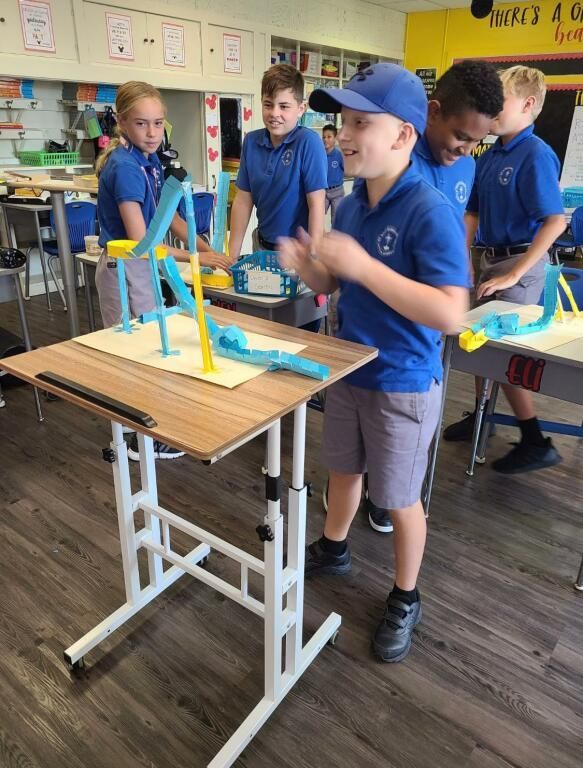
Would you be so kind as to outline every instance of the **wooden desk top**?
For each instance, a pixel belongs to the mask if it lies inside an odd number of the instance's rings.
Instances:
[[[12,181],[7,179],[5,183],[8,188],[31,188],[45,190],[52,192],[87,192],[96,194],[98,190],[97,186],[85,184],[78,184],[73,181],[54,179],[36,183],[29,181]]]
[[[39,372],[49,370],[77,383],[149,414],[156,420],[157,426],[151,429],[139,427],[141,431],[203,460],[212,458],[259,429],[288,413],[322,389],[377,357],[376,349],[297,329],[212,306],[208,313],[221,325],[236,324],[244,330],[307,344],[301,355],[330,367],[330,377],[324,382],[286,371],[266,372],[250,381],[230,390],[196,379],[155,369],[87,348],[71,340],[0,360],[0,367],[31,383],[35,383],[86,409],[129,426],[136,425],[103,408],[53,386],[38,382],[35,378]]]
[[[523,353],[530,356],[569,365],[578,368],[583,368],[583,339],[572,340],[546,351],[540,351],[520,345],[520,334],[514,337],[512,342],[503,339],[487,341],[488,346],[516,353]],[[493,300],[484,304],[470,312],[474,323],[481,316],[490,312],[506,312],[520,309],[522,305],[498,300]],[[478,354],[478,350],[469,354]],[[459,332],[466,330],[466,328],[461,328]],[[541,305],[541,315],[543,310]]]

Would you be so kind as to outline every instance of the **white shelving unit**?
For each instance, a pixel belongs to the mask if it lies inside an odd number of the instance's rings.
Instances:
[[[302,72],[306,85],[305,98],[317,87],[341,87],[345,81],[349,80],[363,63],[374,63],[391,60],[366,53],[326,46],[320,46],[288,38],[271,37],[271,52],[283,52],[286,56],[285,63],[295,64]],[[335,115],[329,120],[308,109],[305,114],[304,124],[309,127],[319,132],[326,123],[331,122],[336,123]],[[337,67],[338,75],[332,75],[321,72],[325,61],[330,61]],[[301,70],[302,63],[306,65],[306,71]]]
[[[17,98],[10,98],[2,97],[0,100],[0,113],[6,113],[6,118],[5,122],[22,123],[22,115],[28,111],[33,111],[42,108],[42,102],[37,99]],[[43,129],[29,128],[24,127],[22,128],[0,128],[0,141],[9,141],[13,142],[13,149],[15,156],[22,147],[22,142],[26,140],[42,140],[46,137]],[[3,114],[0,120],[4,121]]]
[[[96,113],[103,113],[108,106],[114,109],[115,105],[113,103],[70,100],[62,99],[61,104],[68,109],[75,112],[71,126],[66,129],[62,129],[63,134],[68,138],[74,140],[74,144],[72,151],[78,152],[83,141],[90,139],[86,131],[78,127],[80,122],[82,121],[83,115],[86,109],[93,108]]]

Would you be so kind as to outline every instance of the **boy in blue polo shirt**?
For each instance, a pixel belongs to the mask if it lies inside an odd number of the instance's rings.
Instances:
[[[343,89],[316,90],[310,97],[310,105],[318,112],[341,112],[343,125],[338,137],[347,173],[365,180],[338,207],[335,230],[313,241],[304,232],[299,240],[288,239],[281,242],[281,260],[317,292],[330,293],[340,286],[338,337],[379,348],[378,358],[328,388],[324,419],[323,456],[329,471],[328,513],[322,538],[306,547],[306,574],[345,574],[352,569],[346,538],[360,500],[363,473],[368,469],[370,498],[379,507],[390,509],[394,526],[395,582],[386,602],[383,617],[373,636],[373,652],[386,663],[402,660],[410,650],[412,631],[421,618],[421,604],[416,585],[425,546],[426,524],[420,496],[431,441],[439,418],[442,370],[439,335],[456,331],[467,306],[468,282],[467,258],[462,220],[447,199],[422,178],[410,160],[414,145],[426,127],[427,101],[421,80],[397,65],[382,62],[356,74]]]
[[[344,196],[344,162],[342,154],[336,145],[337,133],[336,126],[329,124],[322,129],[322,136],[327,158],[328,167],[325,212],[331,209],[331,222],[332,228],[334,227],[336,211],[339,203]]]
[[[325,191],[327,187],[327,163],[325,150],[316,132],[297,124],[305,110],[303,76],[294,66],[278,63],[265,72],[261,84],[262,115],[265,128],[251,132],[245,137],[237,181],[237,192],[232,206],[230,227],[229,254],[235,260],[239,258],[243,240],[254,205],[257,211],[258,227],[254,235],[254,250],[275,250],[277,238],[281,236],[295,236],[297,229],[303,227],[314,237],[318,237],[324,230]]]
[[[477,145],[489,132],[492,121],[503,108],[504,98],[502,86],[497,70],[492,64],[482,61],[466,60],[453,65],[438,81],[429,102],[427,126],[426,130],[415,146],[414,157],[421,175],[446,196],[463,217],[473,184],[475,172],[475,162],[471,154]]]
[[[473,185],[475,170],[475,161],[470,153],[489,132],[492,121],[503,108],[504,98],[502,84],[496,68],[490,62],[466,60],[453,65],[439,80],[429,102],[426,131],[415,144],[413,156],[418,172],[433,186],[445,195],[462,217]],[[393,529],[389,511],[374,506],[366,490],[367,480],[365,476],[365,497],[362,509],[374,531],[389,534]],[[473,270],[470,258],[469,266],[473,276]]]
[[[524,304],[537,304],[544,286],[544,266],[548,261],[548,250],[565,228],[564,210],[558,181],[560,165],[555,152],[533,133],[533,124],[543,107],[546,91],[543,72],[519,65],[504,71],[501,76],[505,95],[504,109],[494,122],[491,131],[499,137],[495,145],[478,160],[475,184],[467,207],[466,222],[468,245],[472,244],[477,233],[479,242],[485,246],[477,295],[478,299],[490,300],[494,298]],[[503,389],[516,417],[521,433],[521,440],[512,450],[491,464],[496,471],[506,474],[515,474],[552,466],[560,462],[561,458],[550,439],[543,436],[536,416],[532,394],[521,388],[503,384]],[[444,440],[472,439],[475,409],[473,413],[444,430]]]

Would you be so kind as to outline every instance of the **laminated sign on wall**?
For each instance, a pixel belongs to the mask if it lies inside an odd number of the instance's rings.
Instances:
[[[114,59],[130,60],[134,59],[133,39],[132,34],[131,17],[124,15],[106,13],[106,23],[108,40],[109,56]]]
[[[19,5],[20,17],[25,49],[30,50],[49,52],[56,52],[52,23],[51,8],[48,2],[37,2],[33,0],[20,0]]]
[[[583,106],[576,106],[574,110],[573,115],[568,143],[560,182],[562,187],[583,187]]]
[[[170,66],[174,66],[185,67],[184,26],[174,24],[162,23],[164,54],[164,64]]]
[[[227,73],[241,73],[241,38],[239,35],[227,34],[223,34],[224,46],[224,71]]]

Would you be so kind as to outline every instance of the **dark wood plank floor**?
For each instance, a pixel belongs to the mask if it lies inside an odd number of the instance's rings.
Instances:
[[[352,575],[307,583],[306,632],[310,633],[331,609],[343,614],[343,626],[337,646],[325,650],[236,764],[254,768],[579,768],[583,765],[583,596],[571,590],[583,546],[581,441],[556,438],[565,463],[551,470],[511,479],[480,466],[473,480],[463,475],[467,447],[444,444],[439,461],[426,558],[420,582],[426,612],[407,662],[385,666],[372,659],[368,645],[394,571],[390,538],[373,532],[359,515],[351,535],[355,566]],[[80,680],[69,677],[61,652],[124,601],[110,468],[99,455],[109,439],[106,423],[62,401],[44,403],[46,422],[37,424],[29,387],[7,390],[7,407],[0,411],[0,766],[6,768],[194,768],[204,767],[262,695],[260,622],[252,614],[186,577],[86,658],[89,666]],[[262,549],[253,529],[262,516],[262,441],[256,441],[210,468],[187,458],[159,466],[160,502],[260,556]],[[320,534],[322,469],[318,461],[321,415],[310,411],[307,476],[317,490],[309,502],[309,537]],[[66,334],[66,315],[57,307],[50,317],[41,297],[27,304],[34,342],[39,345],[61,340]],[[446,417],[456,417],[469,401],[470,381],[454,373]],[[581,422],[581,409],[540,397],[540,415]],[[0,326],[18,332],[17,308],[11,303],[0,305]],[[514,435],[501,427],[489,446],[491,456],[500,455]],[[226,560],[213,556],[208,566],[225,575],[233,570]],[[283,441],[289,447],[289,423]]]

